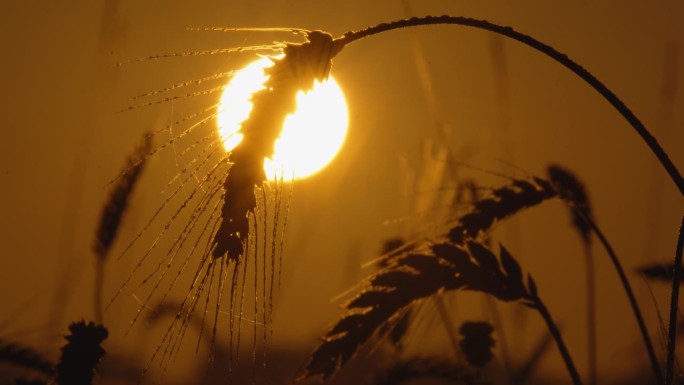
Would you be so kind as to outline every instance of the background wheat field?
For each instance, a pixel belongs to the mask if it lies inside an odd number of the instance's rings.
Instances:
[[[73,321],[93,318],[92,292],[95,279],[93,239],[111,184],[145,132],[158,129],[217,102],[217,94],[174,100],[128,111],[133,96],[173,84],[241,67],[255,57],[247,53],[185,57],[116,64],[153,55],[291,41],[298,37],[282,32],[200,32],[190,27],[296,27],[338,34],[412,16],[449,14],[484,19],[527,33],[569,55],[607,85],[641,118],[681,170],[684,166],[684,4],[677,2],[604,1],[600,2],[394,0],[327,2],[293,0],[172,2],[111,0],[55,2],[37,1],[6,3],[0,17],[3,81],[0,150],[1,197],[0,202],[0,338],[32,346],[54,359],[67,327]],[[665,352],[656,309],[667,318],[670,285],[644,280],[635,270],[648,263],[671,263],[684,205],[681,195],[639,137],[602,98],[570,72],[530,48],[490,33],[456,26],[427,26],[383,34],[350,46],[334,60],[332,72],[345,94],[349,108],[349,132],[344,147],[333,163],[316,175],[295,183],[285,231],[281,285],[273,297],[273,332],[268,341],[267,368],[256,374],[260,382],[285,383],[295,376],[319,340],[341,313],[340,302],[332,300],[374,271],[373,261],[387,238],[427,236],[453,215],[450,199],[459,181],[472,178],[485,187],[505,183],[496,173],[522,178],[542,174],[550,163],[565,165],[583,180],[591,197],[593,213],[624,263],[658,352]],[[533,276],[561,329],[581,374],[587,370],[582,245],[562,204],[554,200],[515,217],[495,229],[494,240],[503,243]],[[648,372],[648,361],[628,304],[605,252],[596,245],[598,362],[600,383],[625,383]],[[131,370],[145,366],[167,322],[139,321],[126,336],[126,331],[141,302],[137,296],[120,295],[103,317],[110,332],[104,348]],[[160,204],[160,192],[184,165],[172,145],[151,158],[130,202],[113,250],[115,256],[137,235]],[[542,321],[513,304],[498,304],[513,362],[521,364],[545,333]],[[448,358],[453,354],[435,304],[425,302],[408,338],[411,355]],[[196,332],[190,330],[186,346],[164,380],[168,383],[196,383],[205,371],[206,354],[194,355]],[[479,294],[462,293],[444,298],[454,325],[467,320],[492,320],[491,309]],[[364,362],[355,362],[333,381],[344,383],[368,381],[389,362],[381,347]],[[136,264],[135,253],[117,261],[112,257],[105,263],[104,300],[109,301]],[[541,360],[530,381],[567,381],[563,363],[554,347]],[[497,338],[492,379],[503,377],[500,334]],[[244,327],[245,357],[250,356],[252,326]],[[158,234],[158,227],[141,235],[149,242]],[[174,299],[184,295],[184,285],[168,294]],[[172,138],[169,132],[155,138],[158,145]]]

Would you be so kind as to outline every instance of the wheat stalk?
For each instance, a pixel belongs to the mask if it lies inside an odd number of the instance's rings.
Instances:
[[[321,344],[317,347],[299,378],[302,379],[319,375],[326,379],[333,375],[339,368],[352,358],[362,344],[369,340],[385,323],[390,322],[407,306],[414,302],[447,290],[463,290],[483,292],[503,301],[517,301],[539,311],[555,338],[574,383],[582,384],[560,334],[545,306],[539,298],[534,280],[528,274],[526,286],[523,282],[523,274],[518,262],[501,246],[499,257],[480,243],[468,239],[461,247],[447,242],[427,245],[425,250],[406,253],[389,262],[388,267],[371,276],[365,289],[345,305],[346,313],[326,335]]]
[[[459,224],[451,229],[447,235],[450,241],[456,244],[460,244],[467,239],[480,239],[486,231],[493,227],[496,223],[510,217],[524,209],[534,206],[546,200],[556,197],[558,193],[551,184],[541,178],[535,178],[531,181],[513,180],[513,184],[494,189],[490,196],[473,202],[471,210],[459,218]]]
[[[152,144],[152,135],[146,134],[143,142],[128,159],[122,175],[117,180],[103,209],[93,248],[97,257],[96,265],[95,289],[93,293],[95,318],[97,322],[103,322],[102,305],[102,292],[104,277],[104,265],[108,254],[116,238],[121,222],[134,188],[144,169],[145,163],[145,155],[150,151]]]
[[[582,240],[585,259],[586,300],[587,345],[588,381],[589,385],[595,384],[598,376],[597,371],[596,294],[596,284],[595,263],[593,259],[591,237],[592,229],[578,212],[580,209],[589,219],[593,217],[588,195],[585,187],[576,175],[559,165],[550,165],[547,169],[548,178],[568,207],[572,218],[572,224]]]
[[[340,45],[346,45],[358,40],[381,33],[398,29],[426,25],[448,24],[466,26],[484,30],[499,34],[520,42],[548,56],[574,73],[602,95],[631,125],[657,158],[668,173],[682,195],[684,195],[684,179],[666,153],[653,136],[636,116],[614,93],[587,70],[566,55],[530,36],[519,32],[508,26],[503,26],[484,20],[455,16],[443,15],[441,16],[432,16],[418,17],[381,24],[358,31],[348,32],[336,40]]]
[[[255,189],[259,190],[265,179],[262,164],[264,157],[272,156],[274,143],[285,116],[294,109],[294,99],[297,92],[311,88],[313,80],[327,77],[330,70],[332,58],[345,46],[357,40],[394,29],[423,25],[442,24],[458,24],[483,29],[517,40],[549,56],[582,78],[596,90],[623,115],[656,155],[679,189],[684,195],[684,180],[674,165],[655,139],[620,99],[586,70],[563,54],[531,37],[518,32],[509,27],[500,26],[483,20],[449,16],[429,16],[382,24],[360,31],[347,33],[336,39],[324,32],[297,30],[306,36],[307,41],[301,44],[278,43],[266,48],[280,50],[285,56],[273,60],[276,64],[266,72],[270,76],[265,89],[254,94],[252,98],[254,108],[251,116],[242,126],[244,138],[228,157],[232,164],[221,187],[224,194],[218,225],[213,229],[209,252],[203,255],[202,266],[214,266],[212,261],[223,258],[225,263],[233,262],[234,272],[244,252],[245,244],[250,235],[250,220],[254,215],[257,204]],[[440,244],[451,244],[454,248],[467,247],[469,254],[476,245],[472,240],[480,240],[493,225],[525,208],[533,206],[558,195],[558,190],[539,178],[532,181],[515,181],[513,185],[493,191],[492,197],[476,201],[471,212],[462,217],[460,223],[447,234],[448,241]],[[247,47],[245,48],[156,56],[149,59],[174,56],[188,56],[258,49],[265,47]],[[425,263],[424,268],[428,268],[429,263],[419,260],[427,255],[417,254],[407,254],[415,256],[417,263]],[[189,132],[191,128],[169,141],[168,146]],[[539,311],[546,321],[545,308],[539,307]],[[212,258],[209,264],[205,264],[205,258]],[[147,154],[150,156],[164,145]],[[382,297],[381,290],[373,295]],[[436,273],[442,270],[431,266]],[[406,297],[409,303],[416,300]],[[479,289],[485,291],[493,288]]]

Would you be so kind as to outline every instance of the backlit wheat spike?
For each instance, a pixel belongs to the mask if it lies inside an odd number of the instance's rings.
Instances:
[[[385,324],[392,321],[411,303],[448,290],[464,290],[482,292],[503,301],[516,301],[539,312],[554,337],[574,384],[580,385],[581,381],[563,339],[548,310],[539,297],[535,282],[529,274],[525,285],[519,264],[504,247],[500,246],[500,252],[498,257],[488,247],[469,239],[464,245],[455,245],[447,241],[426,246],[421,250],[400,255],[392,261],[388,267],[372,275],[363,291],[345,305],[346,313],[327,334],[311,356],[299,380],[317,376],[327,379],[333,375],[354,356],[360,346],[369,340]]]
[[[297,91],[311,89],[314,80],[326,79],[330,70],[332,58],[347,44],[362,38],[393,29],[432,24],[458,24],[484,29],[510,37],[541,51],[573,71],[595,88],[630,122],[659,158],[680,189],[684,192],[684,181],[657,143],[640,122],[615,95],[583,68],[556,50],[524,34],[481,20],[447,16],[434,17],[430,16],[383,24],[356,32],[350,32],[337,39],[324,32],[289,29],[283,31],[303,33],[307,40],[302,44],[276,43],[270,45],[199,51],[149,57],[131,62],[167,58],[250,51],[274,51],[285,55],[272,59],[275,65],[264,71],[269,76],[264,89],[252,95],[253,108],[251,116],[240,127],[245,139],[225,158],[231,163],[222,182],[212,179],[208,187],[198,180],[197,196],[201,195],[199,204],[180,235],[184,238],[199,230],[198,243],[210,226],[206,248],[202,250],[193,282],[174,321],[154,355],[161,354],[163,368],[169,364],[168,358],[177,353],[195,307],[204,302],[204,317],[207,313],[210,291],[217,285],[221,291],[223,277],[230,274],[230,337],[232,346],[234,330],[234,315],[238,315],[236,354],[239,359],[241,329],[244,310],[248,262],[254,266],[254,323],[255,345],[258,302],[259,266],[263,267],[261,300],[266,301],[267,234],[265,217],[262,232],[258,224],[258,199],[255,195],[266,191],[263,158],[272,156],[274,144],[286,115],[294,111]],[[487,248],[477,242],[498,222],[522,210],[559,195],[559,190],[540,178],[527,181],[515,180],[512,185],[493,190],[492,196],[476,200],[472,208],[448,234],[448,239],[427,247],[425,251],[415,249],[400,253],[390,260],[387,267],[373,277],[367,291],[348,304],[353,310],[337,334],[330,335],[322,347],[329,342],[347,350],[341,353],[332,351],[313,366],[319,371],[310,375],[321,374],[327,377],[357,350],[339,342],[355,333],[365,341],[376,331],[378,325],[367,335],[356,330],[363,318],[372,326],[392,321],[384,318],[398,314],[372,301],[388,299],[400,308],[437,290],[457,289],[483,291],[503,300],[527,299],[527,304],[539,310],[548,324],[550,317],[537,297],[535,284],[530,278],[526,289],[519,266],[502,247],[499,259]],[[145,155],[144,159],[167,147],[173,146],[191,131],[216,117],[216,111]],[[431,274],[446,280],[447,276],[453,282],[439,286],[436,282],[424,283],[423,292],[409,293],[403,284],[420,282],[421,276]],[[176,240],[152,274],[166,274],[164,263],[169,265],[185,246],[185,240]],[[274,210],[274,225],[271,242],[271,291],[273,287],[276,236],[280,214],[279,207]],[[193,197],[194,191],[163,229],[142,260],[156,247],[157,242]],[[198,219],[209,212],[209,220],[204,228],[199,229]],[[268,319],[266,304],[261,302],[265,333]],[[145,96],[151,96],[182,87],[182,83]],[[222,193],[220,201],[212,210],[206,208]],[[193,245],[181,269],[185,268],[195,249]],[[209,89],[190,94],[202,95],[213,91]],[[220,294],[216,304],[216,318],[220,305]],[[214,283],[216,269],[219,275],[218,285]],[[467,276],[478,276],[477,280],[467,280]],[[198,147],[202,142],[205,138],[194,142]],[[192,145],[180,152],[185,155]]]
[[[545,180],[536,178],[532,181],[514,180],[512,184],[495,189],[491,192],[490,196],[476,200],[472,204],[472,210],[459,218],[459,223],[449,231],[448,237],[452,243],[459,244],[470,238],[477,239],[497,223],[526,208],[534,206],[557,196],[557,191]]]
[[[105,258],[109,251],[117,235],[121,219],[128,205],[128,201],[139,177],[144,169],[144,163],[143,159],[145,155],[150,149],[152,145],[151,136],[146,136],[144,141],[128,159],[123,176],[117,181],[103,210],[94,246],[95,253],[101,258]]]
[[[266,179],[263,169],[263,159],[273,157],[275,141],[279,135],[286,116],[296,110],[296,96],[299,91],[306,91],[312,88],[315,80],[327,79],[331,66],[331,60],[340,47],[334,45],[331,35],[315,31],[307,34],[307,42],[300,44],[287,44],[283,49],[284,56],[280,58],[272,58],[274,65],[264,71],[268,77],[263,89],[252,95],[253,108],[249,118],[242,125],[240,130],[244,137],[238,146],[231,152],[230,159],[233,164],[224,184],[226,198],[224,202],[221,226],[215,235],[215,241],[213,247],[213,256],[218,259],[225,256],[230,260],[236,260],[244,252],[243,245],[249,233],[248,220],[249,215],[254,213],[256,202],[254,187],[259,188]]]
[[[391,261],[388,267],[371,276],[367,287],[357,296],[345,305],[346,313],[328,333],[312,355],[300,379],[321,375],[325,380],[331,376],[354,355],[359,348],[388,321],[392,321],[405,307],[414,302],[446,290],[467,290],[484,292],[505,301],[525,300],[530,301],[532,297],[523,284],[521,269],[517,263],[502,246],[499,259],[488,249],[477,243],[470,241],[464,246],[456,246],[447,242],[430,245],[424,253],[416,251],[403,254]]]

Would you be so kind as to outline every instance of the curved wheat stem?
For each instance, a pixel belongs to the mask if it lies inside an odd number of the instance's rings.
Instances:
[[[485,30],[505,36],[527,45],[545,54],[570,70],[577,75],[603,96],[631,125],[646,143],[668,173],[682,195],[684,195],[684,179],[666,153],[644,125],[618,97],[592,74],[566,55],[528,35],[519,32],[510,27],[498,25],[487,21],[464,17],[446,16],[433,16],[419,17],[380,24],[375,26],[358,31],[349,32],[334,41],[339,45],[343,46],[360,39],[391,30],[423,25],[450,24],[466,26]]]
[[[534,305],[533,303],[532,307],[537,310],[545,322],[550,332],[554,338],[571,377],[575,385],[581,384],[581,380],[572,360],[569,352],[565,344],[559,329],[554,322],[548,310],[536,293],[534,289],[533,298]],[[530,279],[530,282],[535,282]]]
[[[628,279],[620,262],[615,252],[605,236],[596,224],[581,208],[575,207],[575,210],[592,229],[608,254],[620,279],[631,306],[646,348],[651,364],[658,385],[663,383],[663,375],[656,354],[649,336],[648,331],[637,301]]]

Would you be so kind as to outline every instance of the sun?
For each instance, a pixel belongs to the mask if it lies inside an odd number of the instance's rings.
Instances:
[[[325,82],[316,81],[312,90],[306,93],[300,91],[297,95],[297,108],[295,113],[287,116],[281,133],[275,144],[275,152],[273,158],[264,160],[264,169],[269,180],[283,179],[285,180],[305,178],[314,174],[323,168],[334,159],[345,141],[348,125],[348,111],[343,92],[331,75]],[[248,118],[252,108],[250,97],[254,92],[264,88],[263,83],[267,78],[263,71],[274,63],[266,57],[252,63],[237,71],[225,88],[220,101],[217,120],[219,132],[225,149],[230,152],[242,139],[242,135],[239,131],[242,122]]]

